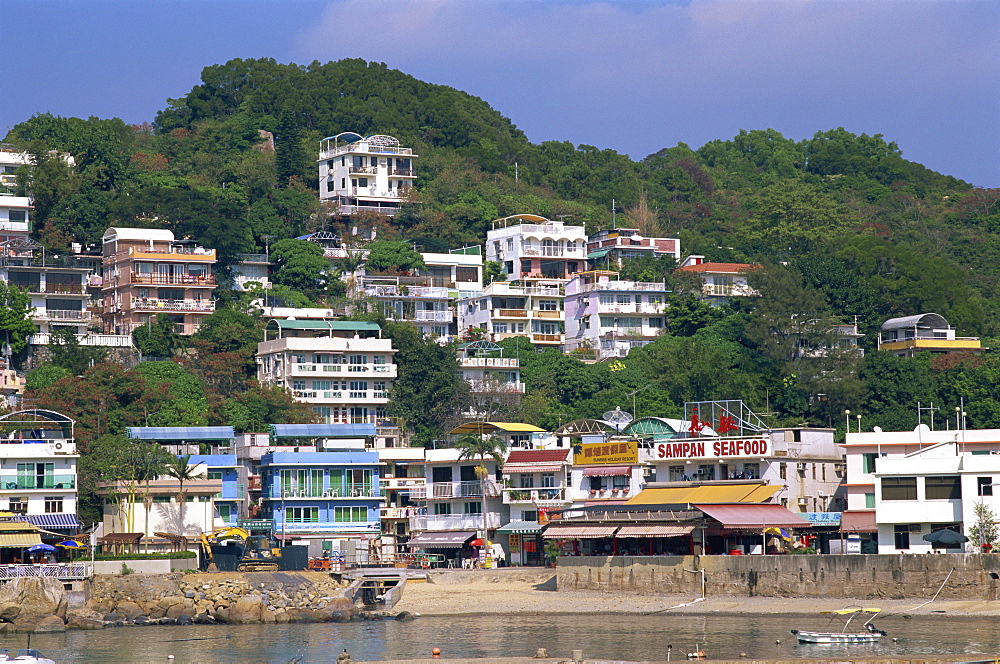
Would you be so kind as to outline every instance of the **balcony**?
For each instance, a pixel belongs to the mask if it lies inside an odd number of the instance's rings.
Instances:
[[[662,314],[666,308],[664,304],[657,304],[642,303],[638,304],[598,304],[598,313],[629,314]]]
[[[50,320],[87,322],[91,320],[92,316],[91,312],[84,310],[67,310],[45,309],[36,309],[33,317]]]
[[[412,320],[420,322],[451,322],[454,318],[454,312],[445,310],[443,311],[427,310],[423,310],[414,312]]]
[[[415,172],[413,168],[406,169],[393,168],[389,170],[389,176],[408,177],[415,177]]]
[[[506,504],[536,504],[541,506],[560,505],[569,502],[566,498],[565,491],[565,487],[554,487],[550,488],[503,488],[503,502]]]
[[[475,393],[495,393],[524,394],[526,390],[524,382],[505,382],[498,380],[491,381],[481,380],[467,380],[470,386],[470,392]]]
[[[324,374],[326,375],[335,374],[339,376],[343,374],[351,374],[353,378],[359,374],[384,374],[388,377],[396,376],[396,364],[366,365],[330,364],[300,363],[294,362],[290,364],[290,375],[306,375],[317,377]]]
[[[86,295],[85,285],[81,283],[67,284],[56,284],[48,283],[44,286],[38,283],[24,284],[14,284],[21,288],[25,288],[31,293],[60,294],[71,294]]]
[[[478,530],[484,528],[484,514],[443,515],[416,515],[410,518],[410,530],[415,531],[464,530]],[[490,529],[500,528],[500,515],[495,512],[485,513],[485,528]]]
[[[72,474],[54,474],[44,476],[0,475],[0,489],[7,490],[43,490],[76,489],[76,476]]]
[[[132,337],[129,335],[117,335],[91,334],[81,335],[75,335],[78,343],[82,346],[132,347]],[[51,342],[51,335],[47,333],[38,333],[28,336],[28,343],[31,345],[49,345]]]
[[[608,282],[589,283],[581,285],[580,292],[599,291],[635,291],[666,292],[667,288],[663,283],[657,282],[606,281]]]
[[[423,516],[426,514],[426,509],[419,507],[382,507],[380,510],[380,519],[410,519],[414,517]]]
[[[222,491],[214,495],[215,500],[245,500],[246,496],[246,486],[242,483],[226,483],[224,482]]]
[[[274,484],[269,487],[265,497],[279,500],[283,499],[288,500],[310,498],[377,498],[382,496],[378,485],[361,483],[357,484],[347,484],[325,487],[317,485],[307,485],[303,486]]]
[[[133,298],[131,304],[133,310],[149,310],[207,312],[214,312],[216,309],[216,303],[212,300],[174,300],[150,298]]]
[[[560,319],[564,317],[564,313],[562,311],[554,310],[539,310],[533,312],[534,317],[539,318]]]
[[[364,166],[354,165],[353,163],[348,165],[349,175],[373,175],[377,174],[377,167],[369,166]]]
[[[473,358],[460,358],[459,363],[461,367],[466,368],[519,368],[519,359],[515,358],[497,358],[475,357]]]
[[[527,318],[528,314],[527,310],[509,309],[493,309],[493,317],[522,318]]]
[[[426,485],[426,478],[422,477],[401,477],[397,478],[380,478],[380,485],[383,490],[411,490],[415,488],[424,488]]]
[[[483,494],[483,482],[477,481],[445,482],[428,483],[423,487],[415,487],[410,490],[410,498],[416,500],[428,500],[462,498],[481,498]],[[499,495],[499,488],[493,480],[486,480],[486,497],[494,497]]]
[[[532,343],[554,343],[561,344],[564,340],[564,335],[560,334],[531,334]]]
[[[143,250],[131,247],[118,252],[113,256],[104,256],[104,264],[114,263],[129,259],[152,260],[179,260],[187,262],[202,261],[216,261],[216,250],[202,247],[175,246],[171,247],[167,246],[150,250]]]
[[[560,257],[583,258],[586,256],[585,250],[575,247],[541,246],[543,247],[522,247],[521,254],[527,257],[537,256],[544,257]]]
[[[130,282],[134,284],[147,285],[187,285],[209,287],[216,285],[216,279],[214,275],[169,274],[146,273],[144,274],[133,272],[130,275]]]

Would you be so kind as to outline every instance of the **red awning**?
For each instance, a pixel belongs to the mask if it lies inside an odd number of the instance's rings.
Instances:
[[[857,533],[866,532],[878,532],[875,516],[875,510],[869,511],[846,511],[841,514],[841,523],[840,528],[841,532],[853,532]]]
[[[580,524],[578,525],[551,525],[544,530],[543,538],[550,539],[558,539],[562,538],[573,539],[596,539],[613,536],[617,526],[588,525]]]
[[[630,537],[651,537],[664,538],[685,536],[690,534],[694,528],[693,526],[650,525],[628,525],[621,527],[616,535],[617,538]]]
[[[511,475],[517,473],[537,473],[558,472],[561,468],[561,466],[557,464],[553,464],[543,465],[540,464],[536,465],[525,465],[523,466],[507,465],[503,466],[503,475]]]
[[[632,476],[632,466],[595,466],[593,467],[587,467],[583,469],[583,477],[602,476]]]
[[[810,522],[780,505],[774,504],[698,504],[694,506],[711,518],[719,521],[723,528],[739,530],[761,530],[774,527],[785,528],[804,528],[811,527]]]

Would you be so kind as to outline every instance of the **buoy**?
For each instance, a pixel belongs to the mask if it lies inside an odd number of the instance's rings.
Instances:
[[[438,647],[434,647],[432,650],[432,658],[436,658],[434,659],[440,658],[441,654],[441,649]]]
[[[775,642],[776,645],[780,645],[781,642],[780,639],[777,639]]]

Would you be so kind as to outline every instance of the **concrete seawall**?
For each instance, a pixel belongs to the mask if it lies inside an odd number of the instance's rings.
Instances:
[[[960,554],[923,555],[843,555],[717,556],[610,557],[560,557],[557,569],[557,590],[593,590],[650,594],[673,593],[700,595],[703,569],[706,595],[797,597],[909,598],[914,597],[930,598],[941,588],[940,599],[1000,600],[1000,555]]]

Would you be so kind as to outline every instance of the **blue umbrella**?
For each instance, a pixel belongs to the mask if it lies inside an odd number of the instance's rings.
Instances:
[[[55,547],[51,545],[43,543],[33,545],[26,550],[29,552],[35,552],[40,551],[53,552],[57,551]]]
[[[67,540],[57,544],[57,546],[65,548],[85,548],[87,545],[75,540]]]

